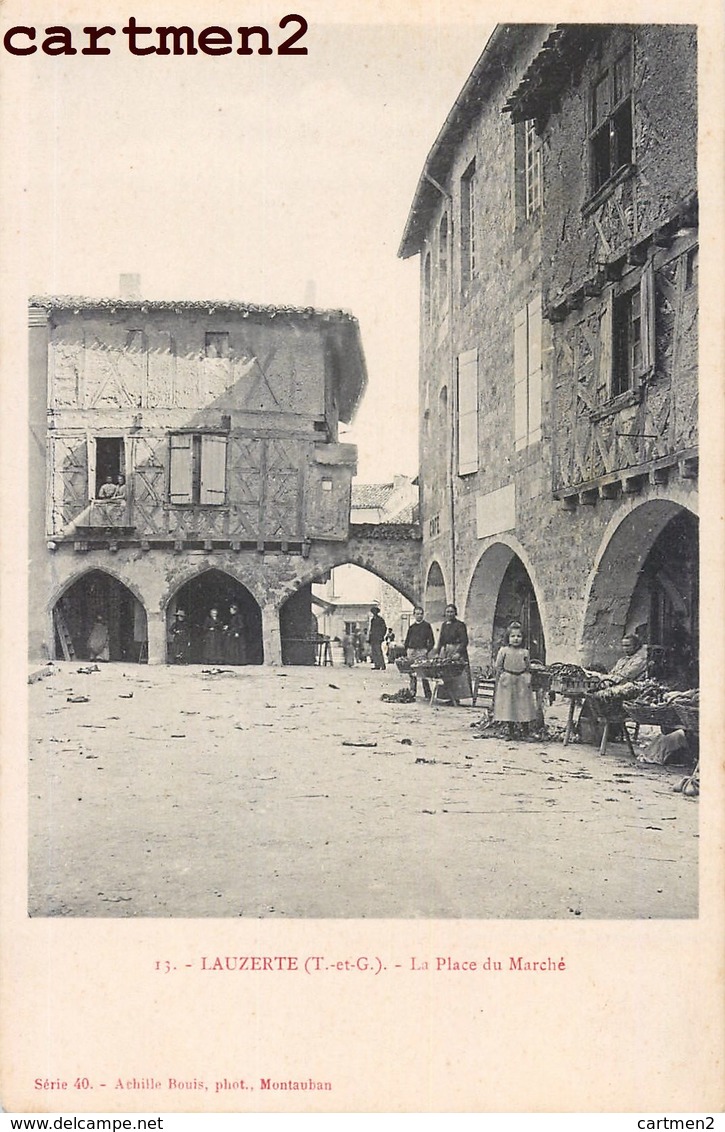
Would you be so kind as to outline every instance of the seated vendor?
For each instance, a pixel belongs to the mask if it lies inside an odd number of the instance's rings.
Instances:
[[[625,682],[638,680],[646,674],[648,659],[647,645],[640,642],[639,638],[633,634],[626,634],[622,640],[622,650],[624,654],[610,670],[609,676],[614,678],[617,682]]]

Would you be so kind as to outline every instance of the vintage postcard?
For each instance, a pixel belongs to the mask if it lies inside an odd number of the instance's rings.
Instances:
[[[0,935],[0,1103],[7,1112],[720,1112],[722,1107],[723,671],[723,15],[715,5],[512,6],[313,0],[303,5],[163,3],[7,0],[0,8],[2,524],[2,913]]]

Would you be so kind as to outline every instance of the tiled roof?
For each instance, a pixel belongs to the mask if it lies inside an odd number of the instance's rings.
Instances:
[[[384,506],[394,489],[393,483],[377,484],[354,483],[352,487],[351,508],[356,509],[380,508]]]
[[[169,311],[181,313],[185,311],[230,312],[251,315],[261,315],[272,318],[278,315],[289,315],[302,318],[357,323],[356,318],[349,312],[341,310],[327,310],[310,307],[298,307],[286,305],[263,305],[228,299],[220,300],[176,300],[110,297],[95,298],[84,296],[58,295],[36,295],[29,298],[29,306],[34,309],[83,311],[102,310],[111,311],[122,310]]]

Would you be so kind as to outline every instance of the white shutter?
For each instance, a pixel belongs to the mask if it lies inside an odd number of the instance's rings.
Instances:
[[[170,461],[169,498],[171,503],[184,504],[192,502],[192,446],[193,438],[191,434],[180,434],[170,436]]]
[[[541,439],[542,401],[542,327],[541,296],[537,295],[528,305],[528,443],[531,444]]]
[[[457,401],[458,423],[458,475],[464,475],[476,472],[479,466],[478,455],[478,357],[477,348],[461,354],[458,359],[458,378]]]
[[[526,446],[528,429],[528,328],[527,307],[516,313],[514,324],[514,440],[516,449],[520,449]]]
[[[635,376],[648,376],[655,364],[655,290],[654,267],[651,259],[644,269],[641,279],[640,288],[641,336],[641,373]]]
[[[225,436],[207,435],[202,435],[201,444],[200,504],[223,504],[226,500],[226,440]]]

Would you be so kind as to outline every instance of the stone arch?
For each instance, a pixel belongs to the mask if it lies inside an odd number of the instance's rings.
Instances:
[[[242,664],[262,664],[264,660],[261,606],[251,589],[232,572],[217,566],[206,565],[202,568],[188,571],[176,582],[164,605],[168,650],[167,659],[173,663]],[[179,626],[177,615],[183,610],[184,626]],[[216,621],[211,614],[212,608],[217,610]]]
[[[88,566],[75,572],[56,589],[49,603],[49,639],[52,643],[51,651],[56,660],[69,657],[81,659],[139,662],[148,660],[148,623],[146,606],[138,587],[125,578],[119,570]]]
[[[442,569],[438,561],[434,559],[430,564],[427,572],[423,598],[423,604],[427,620],[433,624],[439,624],[443,622],[445,609],[447,602],[447,587]]]
[[[277,596],[278,609],[298,590],[317,581],[321,575],[336,567],[347,565],[357,566],[374,575],[397,591],[414,605],[419,599],[419,595],[415,587],[397,577],[394,573],[378,566],[377,562],[372,563],[368,557],[349,553],[342,543],[339,555],[332,555],[326,561],[311,565],[303,571],[293,580],[285,584]]]
[[[369,618],[369,609],[372,601],[380,601],[388,627],[399,641],[404,636],[411,621],[413,607],[419,599],[418,591],[406,582],[401,583],[395,573],[381,568],[365,554],[350,553],[344,545],[337,552],[314,564],[309,560],[306,569],[293,580],[287,582],[277,598],[282,663],[309,664],[314,660],[313,642],[306,639],[315,623],[314,609],[317,602],[319,632],[332,639],[341,639],[348,623],[364,632]],[[348,601],[339,594],[328,602],[325,593],[314,595],[310,587],[326,582],[331,570],[347,566],[354,567],[390,588],[395,593],[371,593],[354,581],[342,587],[349,590]]]
[[[507,595],[513,596],[524,589],[529,609],[523,611],[524,626],[528,644],[534,657],[544,660],[545,644],[548,634],[545,611],[538,598],[541,591],[536,572],[526,551],[516,538],[501,535],[497,540],[485,548],[475,565],[468,583],[464,615],[472,643],[471,653],[481,652],[480,660],[488,664],[494,657],[503,639],[507,623],[514,617],[521,618],[522,610],[517,606],[513,607]]]
[[[691,556],[695,576],[699,546],[698,522],[694,508],[685,503],[664,497],[660,497],[620,508],[605,530],[586,585],[579,643],[583,663],[600,662],[609,667],[621,653],[620,642],[624,632],[640,627],[641,609],[632,608],[635,596],[646,580],[647,564],[656,548],[666,544],[668,527],[674,533],[678,524],[686,524],[690,528],[682,554]]]
[[[223,566],[207,558],[203,561],[187,565],[181,561],[179,569],[174,570],[172,579],[168,583],[160,598],[158,608],[162,614],[167,612],[175,596],[183,586],[211,571],[216,571],[225,575],[248,591],[260,607],[264,604],[263,596],[259,591],[257,586],[246,576],[243,562],[238,566],[230,566],[226,559]]]

